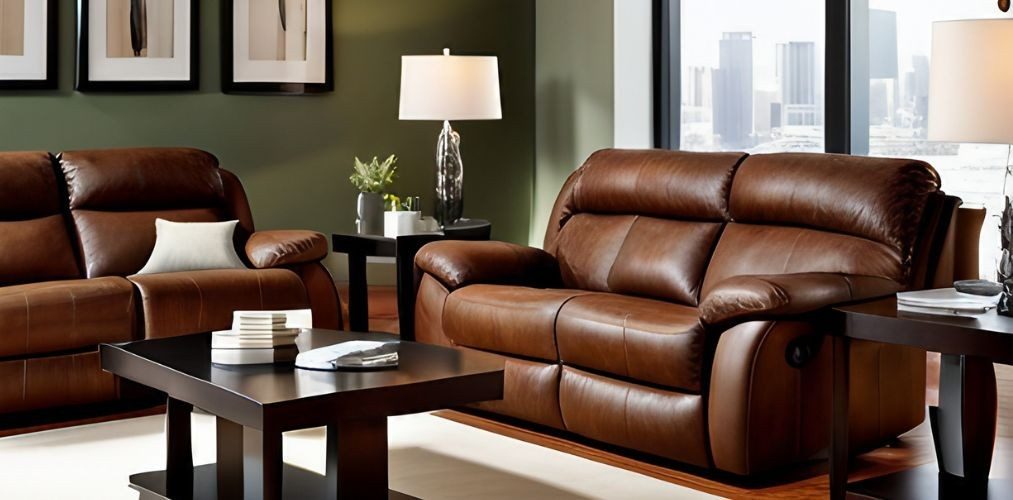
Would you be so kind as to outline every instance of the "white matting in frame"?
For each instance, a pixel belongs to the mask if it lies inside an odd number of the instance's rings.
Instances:
[[[191,0],[174,0],[173,19],[173,58],[156,58],[140,57],[128,58],[107,56],[107,0],[91,0],[89,4],[88,51],[88,78],[92,81],[186,81],[191,79],[191,18]]]
[[[48,28],[48,2],[40,0],[30,0],[25,2],[24,21],[24,40],[23,53],[19,55],[0,55],[0,80],[47,80],[47,60],[48,48],[47,44]]]
[[[234,0],[233,9],[233,81],[240,83],[307,83],[324,84],[327,80],[326,62],[327,48],[326,31],[327,23],[331,22],[326,13],[326,0],[306,0],[306,56],[304,61],[250,60],[250,0]]]

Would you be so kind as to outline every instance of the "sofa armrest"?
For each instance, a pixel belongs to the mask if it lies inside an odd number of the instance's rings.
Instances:
[[[478,283],[501,284],[516,284],[534,286],[551,286],[559,283],[559,268],[554,257],[541,249],[497,241],[471,241],[445,240],[427,244],[417,254],[415,260],[416,269],[431,275],[451,291],[464,286]]]
[[[903,286],[892,280],[878,277],[832,273],[800,273],[776,275],[748,275],[731,277],[720,282],[710,291],[700,304],[701,321],[709,325],[724,325],[740,323],[744,321],[783,318],[809,313],[834,305],[889,295],[901,290]]]
[[[318,262],[326,256],[329,249],[326,239],[323,234],[317,232],[300,230],[273,230],[269,231],[258,231],[251,235],[245,247],[246,253],[253,266],[259,269]]]

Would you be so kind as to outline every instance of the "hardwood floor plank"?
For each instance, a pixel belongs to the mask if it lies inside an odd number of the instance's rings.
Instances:
[[[651,477],[726,498],[777,499],[827,498],[829,484],[826,462],[808,463],[760,481],[745,481],[735,476],[700,470],[692,470],[673,463],[654,463],[559,437],[461,411],[445,410],[435,414],[453,421],[638,473]],[[849,483],[915,467],[936,461],[927,419],[924,423],[903,436],[893,444],[856,457],[850,467]],[[999,439],[997,445],[992,477],[1010,477],[1008,470],[1013,463],[1013,440]]]

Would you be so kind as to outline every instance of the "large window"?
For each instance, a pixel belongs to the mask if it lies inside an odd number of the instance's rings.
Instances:
[[[961,197],[967,205],[986,206],[990,215],[1000,213],[1002,206],[1001,184],[1008,151],[1008,145],[938,143],[927,140],[929,89],[929,73],[932,62],[931,45],[933,22],[942,20],[1003,17],[993,1],[909,0],[853,0],[854,52],[852,56],[853,93],[852,108],[853,137],[851,153],[921,159],[933,165],[940,173],[945,191]],[[998,221],[989,216],[982,231],[980,264],[982,276],[994,279],[999,250]]]
[[[779,0],[723,2],[704,0],[682,0],[681,4],[680,55],[680,147],[687,150],[816,151],[823,151],[823,85],[824,31],[822,23],[814,23],[807,20],[824,18],[823,3],[818,1]]]
[[[1000,243],[993,214],[1001,212],[1003,172],[1008,150],[1006,145],[936,143],[927,140],[929,81],[933,21],[1004,16],[993,1],[913,0],[724,0],[656,0],[659,51],[656,55],[656,137],[658,146],[697,151],[737,150],[755,153],[786,151],[819,151],[922,159],[939,170],[945,191],[961,197],[967,205],[986,206],[990,215],[981,234],[981,276],[993,278]]]

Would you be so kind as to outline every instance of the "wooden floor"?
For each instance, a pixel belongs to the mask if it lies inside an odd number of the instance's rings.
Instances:
[[[828,481],[826,461],[802,466],[760,483],[748,484],[733,476],[717,475],[698,470],[692,471],[676,468],[671,464],[661,465],[631,458],[583,444],[470,414],[449,410],[436,413],[447,419],[628,470],[722,497],[737,499],[817,499],[828,498]],[[879,449],[856,458],[851,466],[849,480],[857,481],[935,462],[930,432],[926,422],[900,438],[895,445]],[[1009,477],[1013,475],[1007,473],[1013,465],[1013,441],[1001,438],[997,445],[992,477]]]

